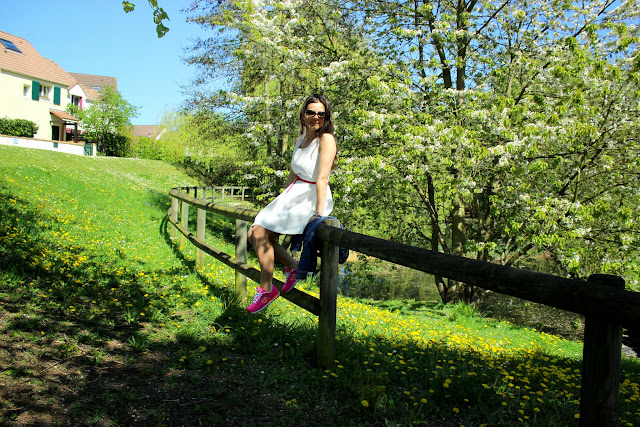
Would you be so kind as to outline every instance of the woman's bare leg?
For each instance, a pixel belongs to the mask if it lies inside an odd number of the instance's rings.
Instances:
[[[275,260],[276,258],[291,269],[296,267],[297,263],[293,257],[277,242],[278,234],[264,228],[258,225],[255,225],[250,228],[248,235],[248,239],[255,249],[260,264],[261,272],[260,287],[270,293],[272,286],[272,282]]]
[[[291,270],[295,269],[298,263],[284,247],[279,244],[276,239],[273,245],[274,247],[274,252],[275,258]]]
[[[266,291],[270,293],[272,285],[271,282],[274,270],[275,256],[272,240],[269,235],[270,231],[261,226],[255,225],[250,228],[248,235],[248,239],[255,249],[260,264],[261,272],[260,287]]]

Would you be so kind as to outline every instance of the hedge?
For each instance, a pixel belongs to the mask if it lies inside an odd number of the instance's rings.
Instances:
[[[38,125],[34,122],[29,120],[23,119],[11,119],[6,117],[4,118],[0,118],[0,134],[9,136],[26,137],[33,138],[38,129]]]

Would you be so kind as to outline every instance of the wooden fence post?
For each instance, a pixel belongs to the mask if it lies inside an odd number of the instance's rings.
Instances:
[[[199,241],[204,242],[205,240],[206,218],[206,211],[203,209],[197,208],[196,229],[196,237]],[[196,248],[196,269],[199,270],[204,267],[204,259],[205,253],[201,248]]]
[[[172,197],[171,206],[171,218],[177,223],[179,206],[179,201],[176,197]],[[174,226],[171,231],[171,237],[175,239],[176,238],[178,237],[178,231],[176,227]]]
[[[618,425],[618,407],[621,361],[622,333],[622,324],[610,321],[604,316],[587,315],[585,319],[580,410],[580,427],[605,427]],[[624,291],[625,284],[623,279],[617,276],[599,274],[590,276],[587,281],[590,286],[610,286],[612,293],[620,290]]]
[[[320,294],[320,303],[321,309],[318,319],[317,352],[317,364],[320,369],[329,369],[334,365],[335,349],[336,315],[337,301],[338,271],[338,247],[331,243],[323,242],[321,250],[321,267],[319,288]],[[340,224],[338,220],[334,219],[328,219],[324,221],[325,224],[339,228]]]
[[[186,229],[188,229],[188,215],[189,205],[186,201],[182,201],[181,206],[181,225]],[[185,236],[181,234],[180,236],[179,243],[180,247],[186,247],[186,243],[187,241],[186,236]]]
[[[236,219],[235,242],[235,256],[237,260],[246,263],[247,259],[247,221]],[[235,271],[235,279],[236,297],[237,301],[242,301],[246,297],[247,289],[247,277],[239,271]]]

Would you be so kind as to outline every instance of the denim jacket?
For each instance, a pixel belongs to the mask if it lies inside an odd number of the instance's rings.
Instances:
[[[308,273],[315,273],[317,266],[317,257],[320,256],[321,242],[316,237],[316,233],[318,225],[328,218],[336,218],[328,216],[322,216],[310,222],[305,228],[303,234],[292,236],[290,249],[297,252],[302,246],[302,251],[297,269],[296,278],[301,279],[306,277]],[[342,264],[346,261],[349,255],[349,249],[339,247],[339,263]]]

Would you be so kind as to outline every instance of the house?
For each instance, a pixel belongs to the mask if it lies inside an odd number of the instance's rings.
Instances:
[[[101,76],[85,74],[75,73],[70,73],[71,76],[80,84],[85,88],[90,89],[95,92],[99,94],[106,86],[110,86],[117,92],[117,82],[115,77]]]
[[[0,116],[11,118],[20,118],[34,121],[38,126],[38,131],[34,137],[40,139],[62,140],[68,125],[76,126],[79,120],[65,112],[70,88],[75,85],[75,79],[53,61],[43,57],[24,39],[0,31]]]
[[[115,77],[97,76],[66,72],[52,60],[42,57],[28,41],[20,37],[0,31],[0,117],[17,118],[30,120],[38,124],[38,130],[34,138],[57,141],[77,140],[80,131],[77,118],[66,112],[68,104],[74,104],[82,109],[88,108],[99,98],[101,90],[107,85],[117,88],[117,83]]]
[[[144,137],[156,140],[160,140],[166,131],[166,128],[160,125],[135,125],[133,127],[132,136],[137,137]]]

